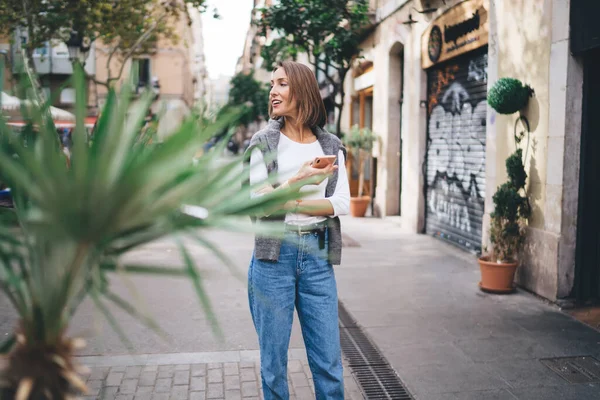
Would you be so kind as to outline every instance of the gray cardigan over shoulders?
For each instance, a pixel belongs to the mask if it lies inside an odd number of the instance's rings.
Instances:
[[[245,165],[249,165],[251,154],[255,148],[260,149],[266,163],[268,174],[276,174],[278,170],[277,152],[282,124],[282,119],[271,119],[266,127],[254,134],[244,156]],[[331,217],[327,219],[329,262],[338,266],[341,262],[342,239],[341,232],[341,225],[339,217]],[[270,237],[256,234],[254,255],[257,259],[269,261],[278,261],[281,244],[281,238]],[[338,137],[316,126],[313,131],[325,155],[337,155],[341,149],[346,159],[346,150]],[[326,197],[331,197],[334,193],[338,177],[337,171],[329,178],[325,193]],[[257,218],[259,222],[263,220],[268,221],[285,221],[285,214],[267,217]]]

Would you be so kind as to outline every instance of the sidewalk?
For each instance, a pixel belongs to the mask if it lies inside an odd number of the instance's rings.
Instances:
[[[600,334],[538,298],[521,290],[511,295],[491,295],[478,291],[479,269],[473,256],[433,238],[403,232],[397,222],[389,220],[344,218],[342,225],[346,239],[342,265],[336,268],[340,301],[381,351],[417,400],[555,400],[577,400],[600,399],[600,385],[596,383],[571,384],[539,361],[552,357],[591,356],[600,359]],[[135,278],[155,316],[168,332],[171,342],[165,343],[121,313],[117,316],[128,336],[134,339],[134,356],[130,356],[114,332],[106,325],[89,338],[85,356],[78,359],[93,369],[87,378],[91,391],[88,399],[255,399],[261,397],[257,370],[258,346],[248,310],[246,286],[204,249],[191,246],[190,251],[201,267],[207,290],[225,335],[222,341],[215,340],[188,281],[150,278]],[[293,399],[314,399],[301,336],[296,320],[290,346],[290,387]],[[245,274],[253,243],[251,236],[212,232],[211,239],[228,248],[240,272]],[[179,263],[175,244],[162,242],[130,255],[140,262]],[[93,308],[85,305],[72,327],[75,333],[93,325]],[[350,368],[345,368],[347,399],[357,400],[362,398]],[[586,373],[570,368],[571,376],[586,380]],[[117,284],[118,293],[124,295],[127,287]],[[600,376],[600,365],[595,377]]]
[[[259,356],[258,351],[158,354],[131,356],[103,356],[81,357],[78,361],[90,368],[90,373],[85,376],[89,392],[84,399],[149,400],[203,400],[208,399],[243,400],[255,400],[262,399],[259,364],[255,361]],[[314,387],[307,361],[302,352],[291,350],[288,365],[288,376],[291,399],[304,400],[315,399]],[[362,399],[359,389],[352,377],[349,369],[345,369],[346,398],[356,400]]]
[[[397,222],[388,220],[345,218],[342,223],[344,233],[361,246],[344,248],[343,265],[336,271],[341,301],[382,352],[410,391],[417,400],[519,399],[526,400],[600,399],[599,365],[595,365],[595,383],[571,384],[539,361],[551,357],[590,356],[600,360],[600,333],[579,322],[540,299],[522,290],[510,295],[491,295],[478,291],[479,270],[475,257],[440,241],[426,236],[404,233]],[[571,375],[587,381],[586,375],[572,369]]]

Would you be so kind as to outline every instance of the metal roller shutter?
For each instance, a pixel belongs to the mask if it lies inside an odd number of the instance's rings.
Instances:
[[[468,250],[476,252],[481,252],[482,222],[484,211],[485,181],[486,112],[487,72],[487,48],[484,52],[480,51],[469,53],[428,70],[428,136],[426,157],[426,233],[451,241]]]

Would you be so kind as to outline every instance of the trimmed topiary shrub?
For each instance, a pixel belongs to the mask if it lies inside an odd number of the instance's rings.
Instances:
[[[509,181],[499,186],[493,197],[494,210],[491,214],[490,239],[493,247],[490,260],[500,262],[514,262],[525,240],[526,222],[531,212],[525,189],[527,174],[523,164],[522,149],[517,149],[506,161],[506,165]]]
[[[511,114],[520,110],[526,106],[529,99],[533,93],[533,89],[529,86],[523,84],[520,80],[513,78],[500,78],[489,91],[487,97],[488,104],[496,111],[501,114]]]

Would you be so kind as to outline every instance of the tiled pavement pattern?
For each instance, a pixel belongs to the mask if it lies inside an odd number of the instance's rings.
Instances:
[[[90,368],[90,374],[86,376],[89,393],[84,399],[127,400],[202,400],[208,399],[235,400],[255,400],[263,398],[260,382],[259,364],[252,361],[240,362],[133,366],[95,366]],[[315,398],[313,384],[307,360],[289,360],[288,373],[290,399],[307,400]],[[360,390],[351,375],[350,369],[345,367],[345,383],[346,399],[355,400],[363,399]]]

